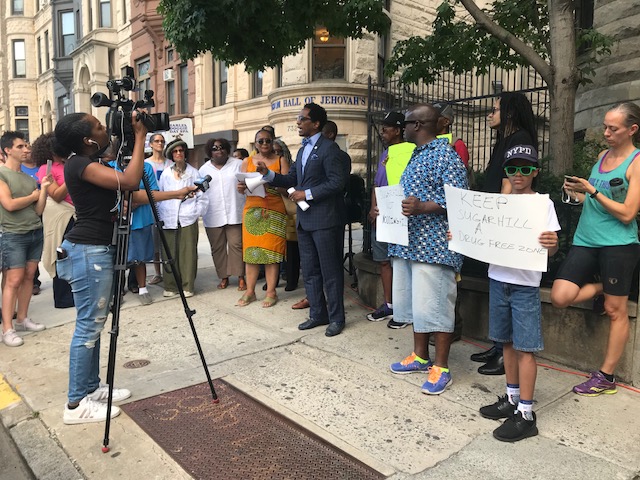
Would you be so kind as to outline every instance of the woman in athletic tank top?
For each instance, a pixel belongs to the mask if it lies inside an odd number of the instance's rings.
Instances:
[[[616,393],[614,372],[622,355],[629,336],[629,321],[627,303],[635,268],[640,252],[636,217],[640,208],[640,150],[634,145],[640,143],[640,107],[630,102],[614,105],[606,114],[604,121],[604,137],[610,148],[600,154],[588,180],[575,177],[567,177],[563,186],[569,195],[577,197],[584,206],[573,241],[573,245],[558,273],[551,292],[553,306],[561,308],[587,300],[603,292],[605,312],[610,317],[610,329],[605,356],[599,370],[592,373],[590,379],[572,388],[575,393],[588,396]]]

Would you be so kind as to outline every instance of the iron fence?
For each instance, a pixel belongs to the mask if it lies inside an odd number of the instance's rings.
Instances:
[[[515,71],[506,71],[492,67],[486,74],[477,76],[473,74],[454,75],[449,73],[443,73],[436,82],[426,84],[422,83],[409,85],[401,84],[396,78],[381,84],[375,84],[369,78],[368,99],[368,126],[366,184],[369,203],[373,180],[379,157],[384,149],[380,132],[380,122],[389,110],[404,111],[412,105],[423,103],[445,102],[451,104],[454,110],[454,121],[450,129],[454,139],[461,138],[466,144],[470,154],[469,165],[474,172],[483,172],[489,162],[492,149],[496,139],[496,132],[489,128],[486,118],[492,107],[496,97],[503,91],[516,91],[525,94],[531,102],[537,125],[540,155],[544,157],[548,151],[549,128],[548,120],[549,116],[548,90],[540,75],[533,68],[525,68]],[[365,221],[364,229],[363,248],[365,252],[371,252],[370,225]]]

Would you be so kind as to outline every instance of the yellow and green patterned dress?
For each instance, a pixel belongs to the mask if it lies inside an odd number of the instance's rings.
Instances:
[[[287,217],[284,203],[280,194],[274,187],[268,187],[265,198],[257,196],[247,196],[243,214],[242,240],[243,248],[243,262],[250,264],[270,264],[281,263],[284,259],[286,248],[286,221]],[[247,172],[256,172],[253,158],[249,156],[248,161]],[[280,174],[281,162],[277,161],[267,168]]]

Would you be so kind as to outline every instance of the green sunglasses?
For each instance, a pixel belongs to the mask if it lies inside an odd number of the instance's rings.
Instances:
[[[515,176],[518,172],[524,176],[528,176],[532,174],[538,168],[534,166],[508,166],[503,168],[508,176]]]

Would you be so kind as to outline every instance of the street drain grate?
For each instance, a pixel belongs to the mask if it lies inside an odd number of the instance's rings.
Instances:
[[[126,362],[123,366],[124,368],[131,369],[135,369],[144,367],[150,364],[150,361],[145,359],[136,359],[138,360],[134,360]]]
[[[383,475],[358,461],[277,413],[254,400],[224,381],[218,379],[213,383],[221,403],[213,404],[208,384],[204,383],[123,405],[123,410],[186,471],[196,479],[254,480],[299,479],[344,479],[355,480],[384,479]]]

